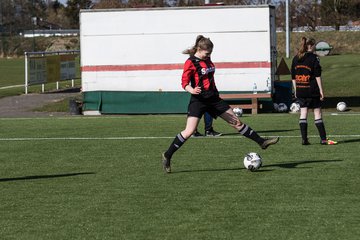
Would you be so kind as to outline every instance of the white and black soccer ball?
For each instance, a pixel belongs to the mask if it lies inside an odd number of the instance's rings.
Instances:
[[[341,112],[342,112],[346,111],[347,107],[347,106],[345,102],[339,102],[337,105],[336,109]]]
[[[237,107],[233,108],[233,110],[234,114],[238,117],[241,117],[243,114],[243,109],[239,108],[240,107]]]
[[[254,152],[250,152],[245,155],[243,163],[244,163],[245,168],[251,171],[255,171],[259,169],[262,165],[262,159],[260,155]]]
[[[296,113],[300,111],[300,104],[295,102],[291,104],[290,108],[290,112],[292,113]]]
[[[278,112],[279,110],[279,105],[276,103],[274,103],[273,106],[275,112]]]
[[[287,112],[288,110],[288,108],[286,104],[284,103],[279,103],[278,106],[278,112]]]

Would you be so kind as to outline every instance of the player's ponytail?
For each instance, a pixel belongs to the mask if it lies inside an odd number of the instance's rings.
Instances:
[[[313,38],[309,38],[311,39],[307,39],[306,45],[307,45],[309,51],[309,47],[313,47],[316,43],[315,39]]]
[[[195,42],[194,46],[189,49],[184,50],[183,53],[184,54],[188,54],[191,56],[193,56],[196,52],[198,48],[205,50],[212,51],[213,47],[213,43],[211,42],[210,38],[207,38],[202,35],[198,35]]]
[[[307,51],[307,47],[306,43],[307,41],[306,37],[302,37],[301,40],[300,47],[297,54],[298,58],[300,59],[304,56]]]
[[[301,59],[309,49],[309,47],[313,47],[315,44],[315,39],[312,38],[308,39],[306,37],[302,37],[300,46],[299,50],[297,54],[298,58]]]

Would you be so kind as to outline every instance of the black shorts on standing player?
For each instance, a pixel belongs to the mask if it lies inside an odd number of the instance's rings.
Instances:
[[[302,108],[311,108],[309,109],[321,108],[322,106],[322,100],[321,102],[320,97],[316,97],[314,98],[297,98],[297,103],[299,103],[301,109]]]

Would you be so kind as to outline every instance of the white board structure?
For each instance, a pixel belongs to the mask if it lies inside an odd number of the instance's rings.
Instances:
[[[187,111],[187,106],[190,95],[181,88],[181,77],[184,63],[188,57],[181,52],[193,46],[197,36],[201,34],[211,39],[214,44],[214,49],[211,57],[216,67],[215,80],[218,90],[222,93],[231,93],[252,92],[255,85],[258,92],[272,92],[275,75],[276,61],[275,7],[267,5],[258,6],[221,6],[181,8],[122,9],[100,10],[81,10],[80,16],[81,65],[82,87],[84,97],[84,112],[91,111],[108,114],[167,113],[183,113]]]

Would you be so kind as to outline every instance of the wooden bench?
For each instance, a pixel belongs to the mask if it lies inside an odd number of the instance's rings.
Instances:
[[[244,109],[250,109],[252,110],[252,114],[256,114],[258,113],[259,105],[258,99],[265,98],[271,98],[271,94],[269,93],[259,93],[253,94],[249,93],[243,94],[242,93],[238,94],[229,94],[223,93],[225,94],[220,94],[220,97],[225,100],[232,100],[245,99],[249,99],[251,100],[251,104],[231,104],[229,105],[233,108],[238,107]]]

